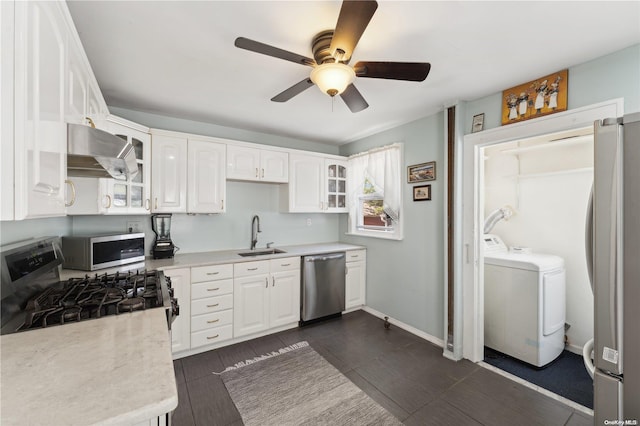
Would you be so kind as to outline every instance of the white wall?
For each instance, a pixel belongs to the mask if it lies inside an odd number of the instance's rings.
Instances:
[[[485,217],[498,208],[509,205],[515,208],[515,215],[508,220],[499,222],[491,232],[500,236],[508,246],[520,246],[531,247],[535,252],[553,254],[564,258],[566,270],[566,322],[572,326],[567,333],[571,350],[579,352],[586,341],[593,337],[593,298],[590,287],[585,258],[585,221],[588,199],[593,179],[593,146],[592,137],[585,143],[553,147],[553,142],[545,144],[546,148],[516,153],[502,153],[507,149],[517,147],[518,142],[498,145],[485,149]]]

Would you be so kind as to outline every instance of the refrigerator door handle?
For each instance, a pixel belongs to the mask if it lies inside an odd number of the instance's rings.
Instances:
[[[592,185],[588,202],[586,219],[585,222],[585,247],[587,268],[588,276],[591,287],[593,294],[593,224],[593,183]]]

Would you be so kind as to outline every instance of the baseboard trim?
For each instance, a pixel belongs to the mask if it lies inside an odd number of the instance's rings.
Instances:
[[[406,331],[432,343],[440,347],[444,348],[444,341],[441,339],[424,332],[414,327],[382,313],[368,306],[363,306],[361,309],[366,312],[383,320],[387,317],[392,326],[394,325]]]
[[[571,344],[565,346],[565,350],[566,350],[575,354],[582,356],[583,351],[583,347],[578,346]]]

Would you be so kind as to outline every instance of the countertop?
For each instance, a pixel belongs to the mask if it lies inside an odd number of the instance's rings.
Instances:
[[[117,271],[125,272],[129,270],[156,269],[164,270],[212,265],[255,261],[298,256],[364,249],[365,247],[356,245],[334,242],[332,243],[321,243],[271,247],[286,251],[283,253],[267,255],[241,257],[238,253],[251,251],[247,249],[225,250],[177,254],[172,259],[156,259],[148,258],[143,262],[126,265],[119,267],[87,272],[65,269],[61,269],[61,279],[63,280],[88,274],[96,274],[113,273]],[[255,250],[257,251],[266,249],[262,247]]]
[[[133,424],[145,421],[173,410],[177,407],[178,401],[165,309],[151,309],[131,313],[109,316],[98,319],[5,335],[0,338],[1,359],[0,380],[2,385],[0,420],[1,425],[52,425]]]

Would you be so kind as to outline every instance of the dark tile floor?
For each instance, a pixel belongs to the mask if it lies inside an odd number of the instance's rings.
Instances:
[[[381,320],[362,311],[356,311],[341,318],[283,332],[174,361],[179,398],[179,404],[173,415],[173,425],[242,425],[241,419],[220,378],[212,374],[238,362],[304,340],[372,398],[407,425],[494,425],[517,424],[552,426],[557,425],[593,425],[592,418],[573,409],[468,361],[454,362],[442,357],[442,349],[397,327],[385,330]]]

